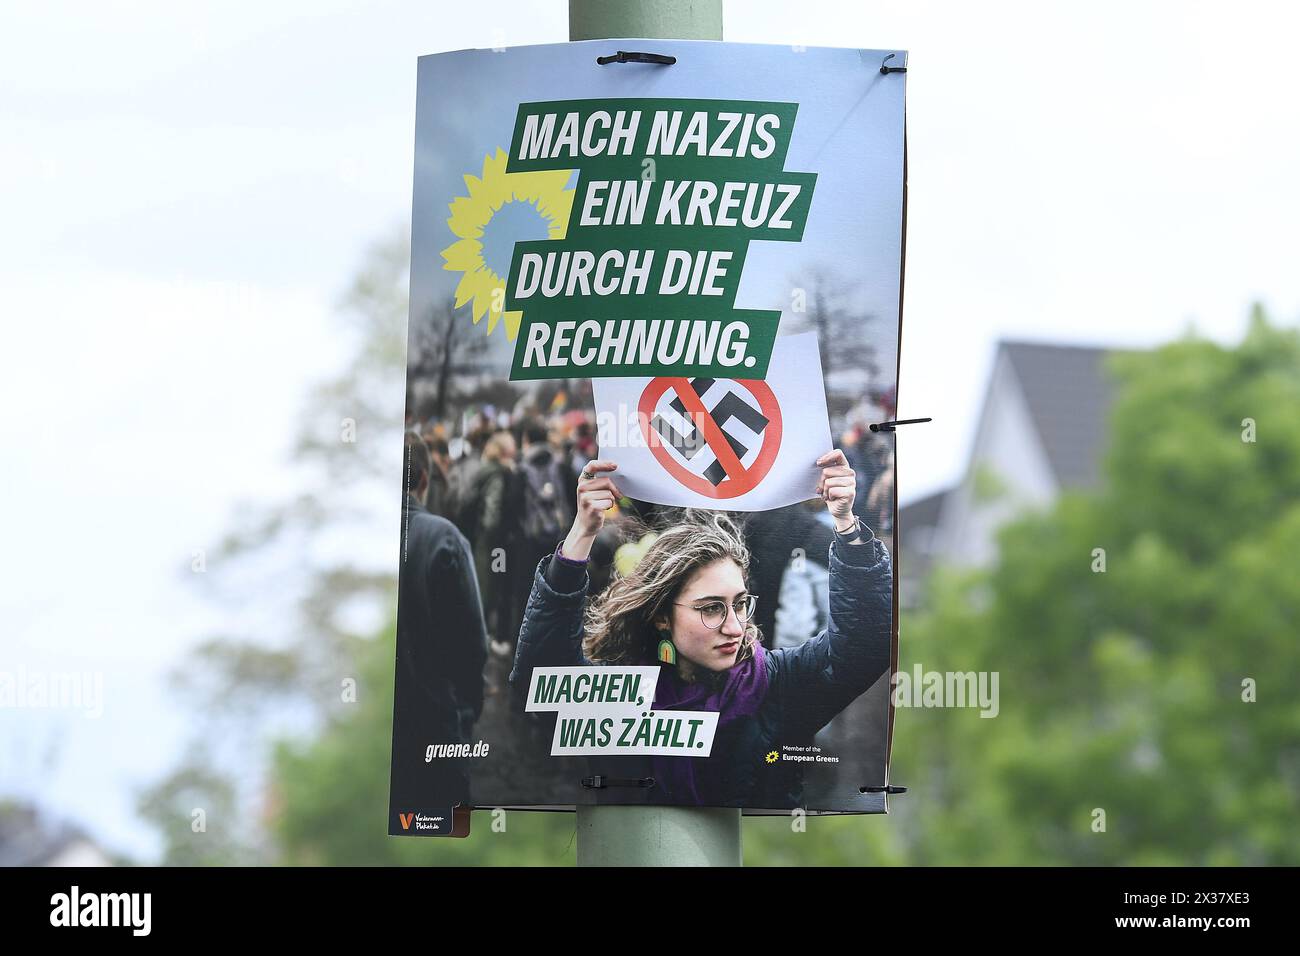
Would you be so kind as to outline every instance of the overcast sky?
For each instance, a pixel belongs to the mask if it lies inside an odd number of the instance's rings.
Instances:
[[[330,313],[371,241],[390,235],[410,214],[416,56],[429,52],[567,40],[566,3],[313,3],[8,3],[0,15],[0,387],[5,414],[0,483],[0,670],[103,670],[106,710],[98,720],[67,712],[0,711],[0,794],[25,793],[125,850],[151,846],[130,812],[133,792],[173,763],[182,731],[159,675],[192,643],[224,620],[184,577],[194,549],[212,547],[242,499],[275,499],[292,488],[288,442],[307,386],[347,358]],[[789,3],[729,3],[725,37],[732,41],[907,49],[910,194],[900,415],[934,415],[935,423],[899,434],[900,495],[906,502],[959,476],[996,342],[1001,338],[1146,347],[1195,328],[1226,343],[1239,337],[1252,300],[1291,324],[1300,313],[1296,224],[1300,222],[1300,62],[1293,53],[1298,18],[1279,3]]]

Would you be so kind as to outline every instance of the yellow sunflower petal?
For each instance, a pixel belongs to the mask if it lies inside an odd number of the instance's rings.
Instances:
[[[504,204],[512,198],[511,177],[505,173],[507,157],[503,150],[498,149],[496,156],[485,160],[482,183],[481,198],[494,212]]]
[[[549,232],[550,238],[564,238],[567,233],[567,228],[572,211],[573,191],[568,191],[560,196],[554,198],[548,203],[550,220]]]
[[[460,238],[479,238],[482,234],[482,226],[490,219],[491,211],[484,206],[467,197],[458,197],[449,204],[450,217],[446,222],[454,234]]]
[[[483,262],[481,254],[482,244],[474,239],[461,239],[440,252],[445,261],[443,268],[447,270],[460,271],[467,271],[479,268]]]
[[[456,292],[455,308],[459,308],[474,299],[481,283],[476,272],[466,272],[457,285]]]
[[[522,311],[517,310],[515,311],[507,311],[503,313],[507,338],[512,340],[517,336],[519,327],[521,323],[523,315]]]

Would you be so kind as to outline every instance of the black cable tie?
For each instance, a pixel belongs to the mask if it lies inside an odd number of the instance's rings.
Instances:
[[[605,65],[611,63],[622,63],[633,62],[666,65],[676,64],[676,57],[652,53],[619,51],[615,55],[597,57],[596,62],[600,65]]]
[[[906,424],[930,422],[932,419],[931,417],[913,419],[889,421],[878,423],[873,423],[868,426],[871,432],[890,432],[894,431],[896,426]]]
[[[895,57],[896,53],[890,53],[882,60],[880,68],[880,74],[903,73],[907,72],[907,67],[897,67],[899,66],[889,67],[886,66],[887,61]]]
[[[639,778],[618,778],[601,775],[595,775],[582,778],[581,785],[587,789],[603,789],[613,787],[625,787],[650,788],[656,783],[653,777]]]
[[[888,785],[884,786],[866,786],[858,788],[860,793],[875,793],[898,794],[904,793],[908,791],[908,787],[893,786]]]

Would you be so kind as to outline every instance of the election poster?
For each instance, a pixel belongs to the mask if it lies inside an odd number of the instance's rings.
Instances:
[[[592,804],[738,807],[749,813],[885,813],[897,638],[895,435],[871,426],[895,419],[905,218],[905,72],[903,51],[624,39],[435,54],[419,59],[389,833],[416,836],[456,835],[471,808],[567,809]]]

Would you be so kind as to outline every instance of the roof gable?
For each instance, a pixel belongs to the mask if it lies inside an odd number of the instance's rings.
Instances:
[[[1002,347],[1025,398],[1025,403],[1051,468],[1062,488],[1090,487],[1098,483],[1105,440],[1107,418],[1114,390],[1104,368],[1105,357],[1115,351],[1098,348],[1003,341]]]

